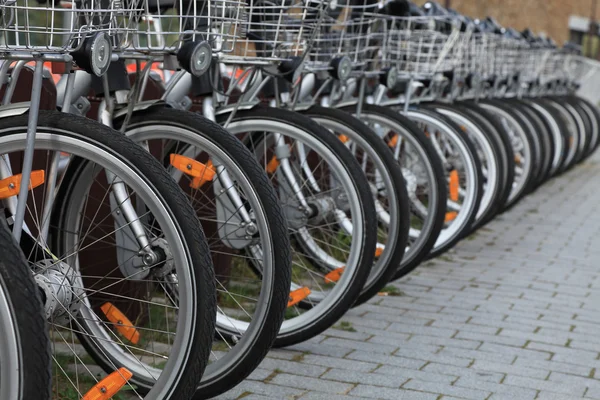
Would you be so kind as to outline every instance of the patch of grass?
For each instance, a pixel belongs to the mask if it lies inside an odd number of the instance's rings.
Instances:
[[[303,360],[306,355],[312,354],[310,352],[306,351],[305,352],[295,355],[291,358],[291,361],[298,362],[304,361]]]
[[[334,326],[335,329],[342,330],[350,332],[356,332],[356,329],[354,329],[351,323],[347,321],[342,321],[336,326]]]
[[[451,257],[446,255],[441,255],[443,256],[439,256],[438,259],[439,259],[446,262],[452,262],[456,261]]]
[[[273,372],[267,377],[263,380],[264,383],[268,383],[276,376],[280,373],[282,372],[275,372],[279,370],[276,370]]]
[[[381,289],[380,293],[387,293],[388,296],[403,296],[406,294],[396,287],[392,285],[388,285]]]
[[[539,212],[539,210],[537,209],[530,209],[526,211],[529,213],[534,214]]]
[[[486,242],[485,245],[488,246],[494,246],[495,244],[495,242],[491,241],[493,242]]]

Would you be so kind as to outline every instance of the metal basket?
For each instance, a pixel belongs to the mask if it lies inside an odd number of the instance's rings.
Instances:
[[[349,1],[342,3],[338,2],[335,8],[327,10],[313,40],[305,66],[307,70],[313,71],[332,70],[332,61],[347,57],[353,71],[362,73],[380,70],[385,63],[387,54],[384,48],[384,34],[385,26],[382,22],[381,17],[377,12],[379,8],[378,4],[367,1]]]
[[[449,67],[453,69],[457,77],[465,77],[471,73],[472,73],[470,60],[471,54],[471,39],[473,32],[473,26],[469,24],[466,28],[458,33],[457,41],[451,50],[449,59],[450,65]],[[442,66],[443,69],[446,69],[446,66]]]
[[[498,35],[494,35],[493,38],[494,64],[494,70],[493,74],[498,78],[506,78],[514,76],[518,71],[520,61],[519,57],[520,53],[519,51],[523,43],[523,41],[516,39],[508,38]]]
[[[203,41],[209,43],[213,53],[229,53],[234,51],[237,41],[245,35],[248,6],[245,0],[205,0],[201,1],[177,0],[146,0],[144,4],[144,11],[135,17],[136,29],[129,41],[128,51],[134,51],[146,54],[176,54],[186,41],[198,42]]]
[[[132,31],[133,16],[142,11],[141,4],[136,1],[112,0],[87,0],[83,1],[40,3],[34,0],[7,0],[0,7],[0,51],[14,52],[19,51],[49,53],[63,53],[76,50],[82,46],[84,39],[94,33],[101,32],[107,33],[111,38],[115,48],[119,48],[125,45],[126,35]]]
[[[479,32],[473,32],[470,37],[468,46],[468,50],[464,62],[468,71],[482,79],[487,79],[494,75],[495,56],[493,35],[489,33]]]
[[[452,56],[452,50],[459,37],[459,29],[450,17],[387,17],[387,24],[388,30],[386,40],[386,49],[391,61],[395,63],[401,77],[416,79],[429,79],[437,73],[453,69],[455,61]]]
[[[204,41],[210,44],[213,54],[217,54],[221,61],[238,64],[266,64],[284,60],[304,54],[321,18],[324,7],[323,2],[279,0],[215,0],[193,1],[153,0],[154,4],[149,4],[139,22],[137,33],[128,50],[151,54],[164,53],[176,53],[186,41]]]

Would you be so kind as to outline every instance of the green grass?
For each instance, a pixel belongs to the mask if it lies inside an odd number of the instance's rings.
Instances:
[[[380,293],[387,293],[388,296],[397,296],[397,297],[406,295],[401,290],[394,286],[390,285],[388,285],[381,290]]]
[[[337,325],[333,327],[336,329],[351,332],[356,332],[356,331],[350,322],[346,321],[342,321]]]

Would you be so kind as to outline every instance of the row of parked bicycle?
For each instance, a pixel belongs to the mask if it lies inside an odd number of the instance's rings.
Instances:
[[[27,0],[10,0],[1,5],[0,74],[0,197],[4,214],[0,229],[0,399],[202,399],[217,396],[237,385],[259,365],[272,346],[287,346],[310,339],[335,324],[345,312],[382,292],[389,281],[403,277],[427,259],[441,254],[545,182],[587,158],[599,145],[600,113],[594,104],[573,94],[595,66],[579,55],[576,46],[558,47],[550,40],[500,27],[493,19],[473,20],[430,1],[421,7],[404,0],[318,0],[92,1],[32,4]]]

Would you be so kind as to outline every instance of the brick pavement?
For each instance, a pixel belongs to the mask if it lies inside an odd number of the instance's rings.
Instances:
[[[430,400],[471,399],[475,400],[536,399],[554,400],[579,398],[600,399],[600,261],[600,156],[596,155],[570,172],[547,183],[512,209],[460,243],[448,253],[419,267],[415,272],[393,284],[401,291],[398,296],[378,297],[346,314],[340,324],[307,342],[285,349],[273,350],[259,368],[244,382],[219,398],[224,399],[377,399],[419,399]]]

